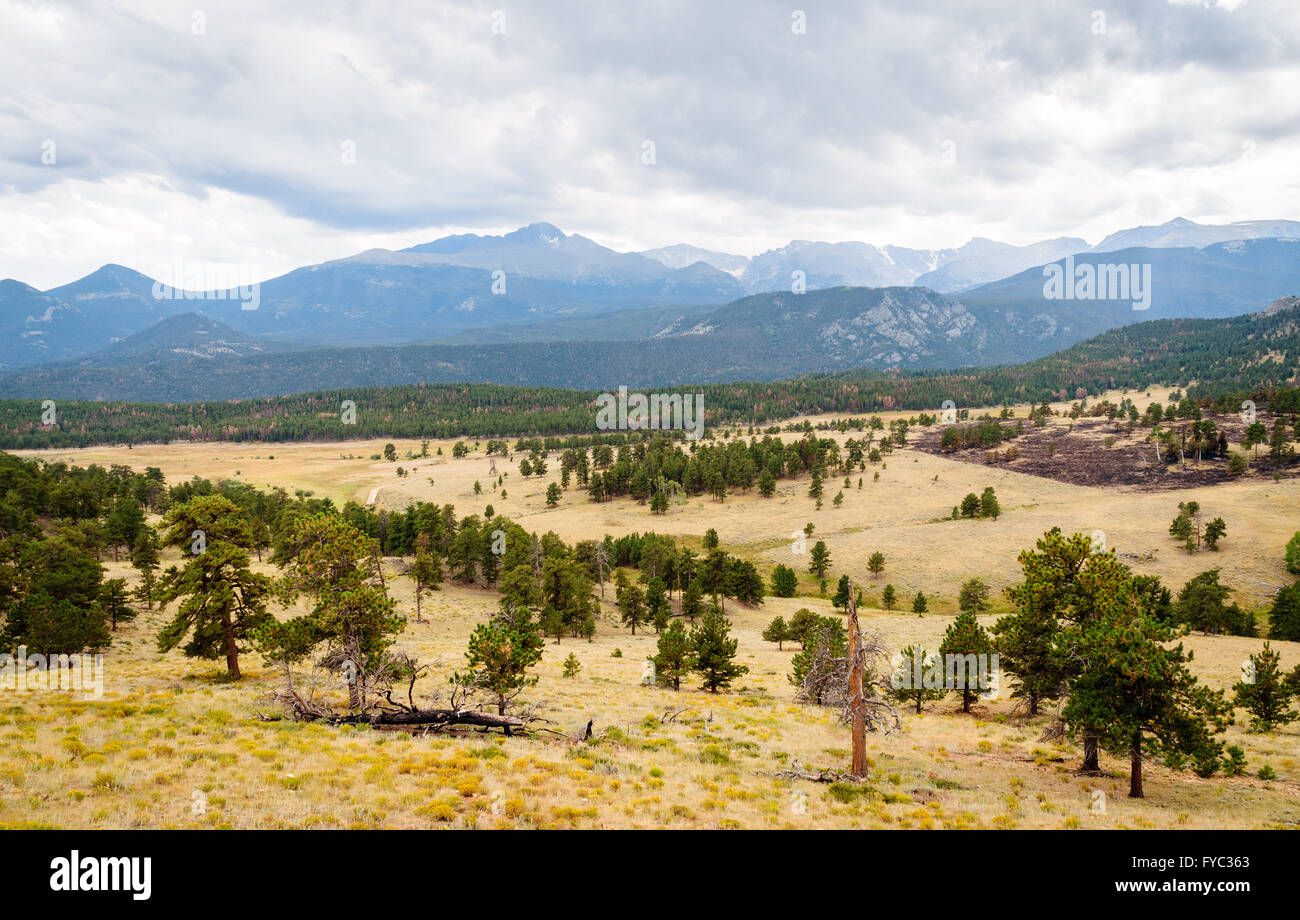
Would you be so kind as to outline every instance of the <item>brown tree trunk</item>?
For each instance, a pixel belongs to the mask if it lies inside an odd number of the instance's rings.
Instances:
[[[1143,798],[1142,758],[1141,741],[1141,733],[1137,732],[1134,736],[1131,747],[1131,766],[1130,789],[1129,797],[1136,798]]]
[[[1084,737],[1084,759],[1082,767],[1082,771],[1091,771],[1100,772],[1099,761],[1099,742],[1098,737],[1095,733],[1087,732]]]
[[[233,629],[233,624],[228,612],[223,617],[222,624],[228,670],[233,679],[241,679],[238,658],[238,651]]]

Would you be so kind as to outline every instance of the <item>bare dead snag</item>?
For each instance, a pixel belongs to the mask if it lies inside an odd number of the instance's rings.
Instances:
[[[856,665],[861,678],[858,712],[864,723],[864,731],[891,733],[902,725],[895,709],[876,692],[885,685],[878,674],[878,667],[889,659],[888,652],[882,637],[878,632],[864,635],[859,628],[857,654],[847,650],[842,658],[832,656],[829,642],[821,638],[810,639],[813,654],[808,670],[794,697],[797,702],[838,709],[840,723],[851,724],[854,715],[853,696],[850,691],[850,673]],[[863,767],[865,771],[865,739],[863,753]]]
[[[862,645],[856,608],[854,583],[850,581],[848,587],[848,638],[850,662],[848,685],[851,732],[852,736],[852,755],[851,774],[855,777],[864,777],[867,769],[866,756],[866,722],[863,687],[863,674]]]

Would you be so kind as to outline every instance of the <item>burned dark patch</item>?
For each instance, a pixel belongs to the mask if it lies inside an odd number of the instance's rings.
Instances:
[[[946,452],[940,449],[943,425],[909,432],[909,447],[938,456],[1038,476],[1069,484],[1145,492],[1157,492],[1216,485],[1244,478],[1230,474],[1228,457],[1210,456],[1207,449],[1199,458],[1193,453],[1170,462],[1157,458],[1155,444],[1146,440],[1150,428],[1134,427],[1130,434],[1125,421],[1091,418],[1067,419],[1056,418],[1040,429],[1026,419],[1023,433],[993,449],[969,448]],[[1257,459],[1252,450],[1246,477],[1279,474],[1289,477],[1300,475],[1300,462],[1294,457],[1277,468],[1267,457],[1267,445],[1261,445]],[[1238,416],[1211,416],[1219,429],[1237,449],[1246,428]],[[1258,417],[1271,430],[1273,419],[1262,411]],[[1191,422],[1182,420],[1170,424],[1175,428]]]

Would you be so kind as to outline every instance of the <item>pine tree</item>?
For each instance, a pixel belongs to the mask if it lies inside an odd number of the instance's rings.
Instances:
[[[105,581],[102,586],[100,596],[100,602],[104,615],[108,617],[112,629],[116,632],[119,622],[127,622],[135,618],[137,614],[135,610],[128,605],[125,578],[113,578]]]
[[[470,515],[460,521],[447,554],[447,563],[451,580],[465,584],[472,584],[478,581],[480,574],[479,566],[484,554],[481,529],[476,515]]]
[[[695,619],[700,613],[703,606],[702,602],[703,594],[698,579],[692,579],[683,592],[681,605],[682,615],[693,623]]]
[[[831,555],[824,541],[818,540],[812,549],[810,556],[810,571],[820,578],[824,578],[831,564]]]
[[[1223,693],[1201,686],[1185,665],[1190,659],[1181,646],[1168,646],[1174,631],[1139,612],[1123,594],[1116,606],[1067,628],[1068,642],[1086,664],[1074,677],[1061,716],[1069,730],[1093,734],[1102,747],[1130,758],[1130,797],[1143,798],[1142,763],[1147,756],[1161,756],[1172,764],[1189,757],[1204,776],[1218,768],[1224,745],[1213,736],[1231,723],[1231,708]]]
[[[1049,604],[1029,603],[1016,611],[997,620],[992,629],[1001,669],[1017,678],[1016,688],[1011,692],[1011,697],[1025,699],[1029,716],[1037,715],[1042,701],[1059,697],[1065,677],[1064,671],[1056,656],[1055,638],[1059,627],[1053,608]]]
[[[136,592],[137,598],[145,602],[148,609],[152,609],[153,595],[157,581],[156,572],[160,565],[160,557],[156,534],[151,528],[145,528],[137,537],[132,547],[131,554],[132,565],[140,574],[141,583]]]
[[[425,589],[438,590],[442,582],[442,565],[436,551],[430,548],[427,535],[421,535],[419,539],[425,545],[418,547],[410,572],[415,584],[415,594],[417,609],[416,622],[423,622],[421,603],[421,597]]]
[[[670,606],[666,591],[666,587],[662,579],[657,575],[648,580],[645,595],[645,602],[647,617],[654,626],[657,633],[662,633],[668,622],[670,611]]]
[[[798,588],[798,577],[796,572],[789,567],[778,563],[774,568],[771,578],[771,592],[774,597],[789,598],[795,596]]]
[[[734,679],[748,672],[748,667],[734,663],[739,640],[730,638],[730,623],[716,606],[710,606],[702,618],[699,626],[691,630],[690,639],[693,660],[691,670],[701,675],[702,688],[712,693],[728,689]]]
[[[1170,525],[1169,534],[1175,538],[1184,541],[1186,548],[1190,551],[1195,551],[1199,546],[1201,538],[1201,532],[1199,512],[1200,508],[1199,503],[1192,501],[1179,503],[1179,512]]]
[[[832,605],[838,609],[846,609],[850,600],[850,583],[847,575],[842,575],[839,580],[836,591],[832,599]]]
[[[892,611],[897,601],[897,596],[895,588],[892,584],[886,584],[882,592],[881,601],[882,605],[886,611]]]
[[[90,551],[63,536],[31,540],[17,539],[0,540],[0,648],[10,651],[23,644],[29,653],[50,656],[103,648],[111,643],[110,630],[101,600],[103,569]]]
[[[1290,539],[1286,545],[1284,556],[1284,565],[1289,573],[1300,575],[1300,532],[1296,532]]]
[[[1287,425],[1283,419],[1277,417],[1274,421],[1269,440],[1269,451],[1270,459],[1274,466],[1281,466],[1291,459],[1295,452],[1293,448],[1289,446],[1290,436]]]
[[[868,569],[874,578],[878,578],[883,571],[885,566],[885,558],[882,552],[876,551],[870,554],[867,564]]]
[[[1270,610],[1270,627],[1269,638],[1274,639],[1296,641],[1300,641],[1300,581],[1281,588],[1275,597]]]
[[[391,644],[395,634],[405,629],[406,619],[396,613],[394,601],[388,596],[380,564],[379,543],[336,515],[320,514],[296,522],[293,539],[299,549],[277,587],[282,600],[289,604],[302,594],[312,601],[312,609],[304,616],[266,626],[262,634],[263,651],[287,661],[306,656],[316,645],[326,645],[326,658],[342,660],[341,655],[358,655],[362,659],[352,664],[370,671]],[[361,705],[360,688],[354,683],[350,685],[350,707]],[[306,648],[297,640],[305,635],[311,639]]]
[[[788,637],[787,626],[785,620],[779,616],[770,621],[762,633],[762,637],[765,641],[772,642],[777,642],[779,650],[783,650],[783,643]]]
[[[143,512],[140,504],[134,497],[124,496],[117,499],[105,520],[104,531],[105,538],[113,550],[113,556],[115,561],[119,558],[118,553],[119,546],[133,547],[136,540],[146,528]]]
[[[893,675],[886,691],[887,696],[901,703],[914,706],[916,714],[921,714],[924,702],[941,700],[947,692],[942,685],[942,662],[921,646],[913,644],[906,647],[900,652],[901,660]],[[940,685],[927,687],[927,675],[931,678],[929,682],[934,683],[933,676],[937,668]]]
[[[547,549],[542,564],[539,584],[542,596],[543,614],[551,622],[558,624],[555,629],[547,629],[547,634],[554,635],[558,643],[561,635],[566,631],[573,637],[583,636],[584,624],[589,615],[594,616],[598,609],[598,603],[591,593],[593,587],[587,567],[577,560],[561,554],[553,549]]]
[[[821,618],[812,611],[806,608],[801,608],[792,617],[788,624],[786,636],[787,640],[800,642],[801,648],[807,648],[812,630],[816,628]]]
[[[957,691],[961,696],[963,712],[969,712],[971,704],[977,700],[982,689],[978,684],[988,676],[987,663],[988,657],[993,651],[993,644],[988,634],[970,611],[962,611],[948,627],[938,653],[945,663],[945,677],[951,672],[956,678],[956,685],[945,689]],[[959,667],[949,667],[948,662],[955,662]]]
[[[544,644],[534,627],[526,623],[508,626],[498,621],[492,621],[477,626],[471,635],[465,655],[468,661],[467,673],[453,676],[453,683],[485,691],[494,697],[499,715],[504,715],[514,698],[524,689],[537,683],[538,678],[527,673],[542,657]]]
[[[1295,720],[1298,716],[1289,706],[1290,691],[1286,684],[1286,680],[1280,669],[1280,653],[1270,648],[1269,643],[1265,642],[1262,651],[1250,656],[1246,674],[1233,688],[1235,705],[1250,711],[1253,717],[1252,730],[1271,733],[1275,727],[1285,725]]]
[[[1204,539],[1206,544],[1211,550],[1218,551],[1218,542],[1222,537],[1226,535],[1226,525],[1221,517],[1217,517],[1206,525],[1204,533]]]
[[[160,601],[165,604],[183,598],[174,617],[161,631],[156,642],[161,652],[174,649],[190,636],[182,651],[189,657],[212,660],[225,656],[229,677],[240,679],[239,654],[258,631],[275,621],[267,611],[270,579],[251,571],[247,548],[253,539],[243,512],[230,500],[218,495],[205,495],[173,508],[165,518],[165,544],[185,547],[189,552],[184,566],[168,568],[159,586]]]
[[[640,587],[629,582],[621,570],[616,577],[616,605],[619,610],[623,624],[631,627],[631,632],[635,636],[637,626],[645,621],[646,617],[645,597]]]
[[[680,620],[674,620],[659,634],[656,654],[654,658],[656,684],[680,691],[681,681],[693,668],[692,642]]]
[[[991,486],[984,489],[980,499],[980,509],[979,514],[983,517],[989,517],[995,520],[1000,516],[1001,511],[999,503]]]
[[[1208,635],[1212,633],[1244,634],[1245,616],[1236,604],[1229,605],[1224,603],[1233,590],[1219,582],[1219,568],[1203,572],[1189,580],[1179,593],[1173,607],[1173,614],[1177,622],[1183,623]],[[1249,634],[1254,634],[1251,627]]]
[[[537,575],[530,564],[522,562],[510,568],[502,577],[498,587],[500,595],[499,605],[500,617],[508,622],[513,622],[518,618],[529,618],[533,612],[543,609],[544,601]]]
[[[1019,610],[997,628],[1002,644],[999,648],[1000,666],[1018,678],[1021,686],[1013,695],[1024,696],[1036,710],[1038,700],[1054,698],[1079,671],[1085,660],[1074,639],[1063,635],[1062,628],[1092,621],[1128,604],[1134,590],[1130,571],[1116,559],[1113,549],[1103,554],[1095,551],[1091,538],[1085,534],[1063,535],[1059,528],[1054,528],[1037,541],[1036,549],[1022,552],[1019,557],[1025,580],[1008,588],[1007,594]],[[1098,773],[1099,732],[1086,725],[1081,730],[1084,750],[1082,772]]]
[[[566,678],[574,678],[581,670],[581,665],[573,652],[570,652],[563,664],[563,669],[562,676]]]
[[[978,614],[984,612],[989,606],[988,600],[990,593],[988,585],[981,579],[976,576],[964,582],[959,591],[958,602],[959,610]]]
[[[922,616],[926,611],[928,607],[927,599],[923,592],[919,590],[914,597],[912,604],[912,612],[916,613],[918,616]]]
[[[546,505],[552,508],[556,507],[561,497],[561,491],[558,484],[553,482],[548,485],[546,493]]]

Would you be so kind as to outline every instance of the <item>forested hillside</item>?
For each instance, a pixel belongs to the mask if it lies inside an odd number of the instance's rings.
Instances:
[[[672,390],[703,393],[707,424],[765,424],[808,413],[857,413],[899,409],[937,411],[947,399],[963,409],[1080,397],[1113,388],[1137,389],[1159,384],[1183,386],[1193,398],[1227,398],[1252,394],[1258,403],[1280,400],[1289,408],[1296,398],[1294,373],[1300,359],[1300,300],[1287,297],[1261,313],[1224,319],[1158,320],[1115,329],[1051,356],[1021,365],[954,371],[904,372],[856,371],[782,381],[674,386]],[[41,400],[0,400],[0,448],[31,448],[184,440],[285,441],[388,437],[440,437],[578,433],[595,431],[595,391],[479,384],[415,384],[406,386],[328,390],[278,398],[185,404],[57,402],[57,424],[43,425]],[[344,423],[344,401],[355,403],[355,422]],[[607,385],[611,391],[627,381],[611,370]]]

